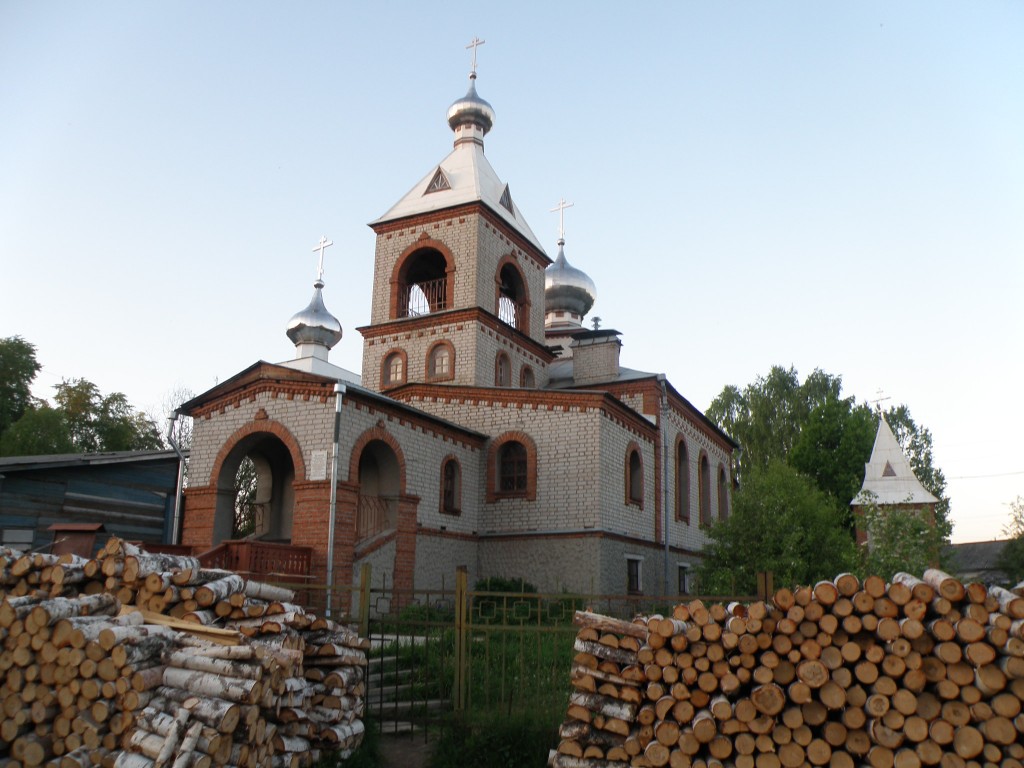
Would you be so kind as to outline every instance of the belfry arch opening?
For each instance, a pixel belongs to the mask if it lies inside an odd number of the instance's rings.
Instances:
[[[222,464],[217,480],[217,502],[214,520],[213,545],[225,540],[247,538],[275,542],[290,543],[292,532],[295,468],[289,449],[277,436],[269,433],[254,433],[243,438],[230,452]]]
[[[497,313],[500,320],[513,327],[525,333],[529,333],[528,322],[528,314],[529,300],[524,277],[515,264],[511,261],[507,261],[500,269],[497,278],[498,287],[497,294]]]
[[[402,261],[397,274],[395,318],[414,317],[438,312],[449,308],[449,265],[447,257],[435,248],[423,247],[410,254]]]
[[[359,495],[356,522],[356,540],[361,541],[396,528],[399,496],[401,491],[401,470],[397,455],[389,445],[381,440],[371,440],[363,449],[359,457],[358,472]]]

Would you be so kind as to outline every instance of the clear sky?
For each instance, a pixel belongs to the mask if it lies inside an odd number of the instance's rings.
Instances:
[[[466,91],[470,38],[481,36],[478,89],[497,111],[486,154],[553,257],[559,217],[548,212],[562,196],[576,205],[566,212],[566,256],[598,284],[597,316],[623,333],[623,365],[667,373],[677,389],[703,410],[726,384],[744,385],[777,364],[842,375],[845,393],[869,401],[881,390],[934,432],[936,462],[949,478],[956,542],[995,538],[1007,520],[1007,504],[1024,491],[1024,310],[1024,2],[691,3],[549,2],[486,3],[52,2],[0,0],[0,336],[19,334],[36,345],[42,366],[36,393],[48,396],[61,378],[84,377],[153,413],[174,389],[204,390],[262,358],[277,363],[294,355],[284,325],[310,298],[319,236],[328,235],[325,300],[346,331],[331,361],[358,371],[372,279],[373,235],[368,226],[448,153],[452,138],[444,117],[448,105]]]

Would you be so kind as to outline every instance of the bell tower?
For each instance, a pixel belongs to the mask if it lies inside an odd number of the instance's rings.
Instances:
[[[509,184],[502,182],[484,155],[484,139],[496,120],[494,110],[476,91],[476,47],[484,41],[474,40],[468,92],[449,106],[446,119],[454,134],[454,149],[385,214],[370,224],[376,235],[374,282],[370,325],[358,329],[363,336],[363,386],[385,392],[408,383],[431,383],[483,387],[539,387],[547,383],[547,367],[552,358],[545,344],[545,269],[551,262],[513,200]]]

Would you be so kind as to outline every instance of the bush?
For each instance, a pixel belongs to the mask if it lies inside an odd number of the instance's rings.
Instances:
[[[473,721],[455,719],[443,729],[428,762],[429,768],[519,768],[523,766],[545,765],[548,753],[557,743],[557,720],[548,723],[533,712],[516,711],[508,714],[494,715]]]
[[[537,587],[521,578],[489,577],[475,582],[474,591],[493,592],[532,593],[538,593]]]

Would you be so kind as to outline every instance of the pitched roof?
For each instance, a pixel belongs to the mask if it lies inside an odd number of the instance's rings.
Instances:
[[[371,222],[371,226],[385,222],[474,202],[481,202],[499,216],[541,252],[546,253],[512,199],[508,185],[501,181],[485,156],[482,146],[467,143],[457,146],[439,165],[434,167],[402,198],[377,220]]]
[[[879,504],[935,504],[939,500],[923,486],[915,475],[894,434],[884,418],[880,418],[879,425],[869,462],[865,466],[865,477],[861,490],[851,504],[862,504],[872,500]]]

